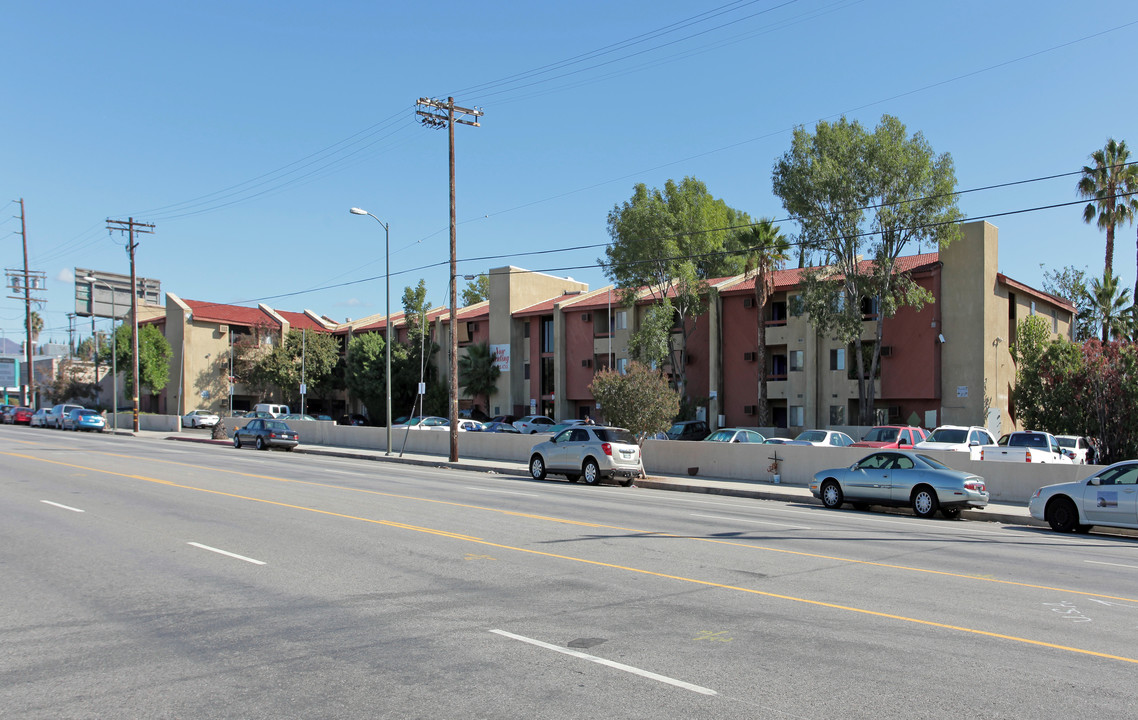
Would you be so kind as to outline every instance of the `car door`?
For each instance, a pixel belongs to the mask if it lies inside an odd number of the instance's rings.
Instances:
[[[264,420],[258,419],[254,419],[245,425],[239,432],[243,441],[253,441],[263,425]]]
[[[584,434],[587,440],[587,435],[584,431],[571,428],[567,428],[554,436],[552,448],[547,459],[547,468],[559,471],[569,471],[579,468],[579,462],[575,461],[580,444],[580,434]]]
[[[1082,502],[1084,514],[1090,522],[1113,523],[1132,525],[1138,524],[1138,462],[1111,468],[1098,475],[1099,485],[1085,484]]]
[[[890,502],[891,472],[893,453],[875,453],[864,458],[856,464],[842,483],[842,490],[849,501]]]
[[[904,504],[908,503],[914,486],[923,479],[921,474],[916,468],[914,461],[908,456],[901,454],[896,454],[892,459],[890,467],[890,495],[893,503]]]

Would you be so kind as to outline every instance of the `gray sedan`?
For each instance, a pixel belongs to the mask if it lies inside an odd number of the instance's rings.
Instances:
[[[951,469],[932,457],[912,452],[889,450],[871,454],[849,467],[826,470],[815,474],[810,486],[811,491],[827,508],[836,509],[846,502],[852,503],[855,509],[865,509],[872,505],[912,507],[916,516],[929,519],[939,511],[946,518],[957,518],[963,508],[984,508],[990,500],[984,479],[980,476]]]

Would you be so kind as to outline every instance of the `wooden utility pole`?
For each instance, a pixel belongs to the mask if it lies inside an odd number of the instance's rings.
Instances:
[[[417,103],[420,108],[417,112],[423,124],[429,127],[447,127],[449,138],[450,216],[450,310],[449,316],[450,330],[450,376],[449,381],[450,462],[458,462],[458,423],[457,304],[456,206],[455,179],[455,154],[454,123],[480,127],[476,119],[484,114],[480,108],[469,109],[455,106],[453,97],[448,97],[445,102],[436,99],[420,98]],[[456,119],[456,112],[464,116]],[[446,111],[444,115],[438,111]]]
[[[35,396],[35,382],[33,368],[33,334],[31,317],[32,313],[31,306],[33,302],[43,304],[47,299],[30,296],[33,289],[38,291],[45,289],[45,274],[41,271],[30,271],[28,265],[26,222],[24,202],[22,198],[18,201],[20,206],[21,233],[23,248],[23,270],[6,270],[12,293],[19,293],[22,288],[22,297],[16,294],[7,297],[12,299],[23,300],[25,305],[25,320],[26,334],[25,351],[27,384],[21,387],[21,404],[34,408]]]
[[[132,333],[132,396],[133,432],[139,432],[139,354],[138,331],[138,292],[135,257],[135,251],[138,246],[134,239],[135,233],[145,233],[152,234],[154,230],[154,225],[134,221],[132,217],[126,221],[117,221],[107,220],[109,230],[128,231],[128,252],[130,257]]]

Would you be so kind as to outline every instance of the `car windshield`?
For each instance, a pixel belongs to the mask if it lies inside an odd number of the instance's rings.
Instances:
[[[935,442],[956,444],[967,443],[968,431],[964,429],[941,428],[934,431],[928,438],[927,442]]]
[[[893,442],[897,437],[899,430],[896,428],[873,428],[863,439],[867,442]]]
[[[933,468],[938,469],[949,470],[950,468],[938,460],[926,455],[920,454],[916,456],[916,457]]]
[[[79,416],[91,416],[98,415],[97,411],[91,410],[85,410],[77,412]]]
[[[615,443],[628,444],[637,444],[633,434],[627,430],[618,428],[595,428],[594,431],[598,438],[603,441]]]
[[[809,442],[822,442],[826,440],[826,435],[825,431],[806,431],[800,434],[794,439]]]

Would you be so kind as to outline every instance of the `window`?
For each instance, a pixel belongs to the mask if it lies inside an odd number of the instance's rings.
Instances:
[[[1008,343],[1014,345],[1016,341],[1016,332],[1017,326],[1016,297],[1014,293],[1009,293],[1008,298],[1009,305],[1008,318]]]
[[[1032,316],[1036,315],[1036,303],[1035,301],[1031,301],[1030,306],[1030,315]]]
[[[530,321],[525,321],[523,325],[523,338],[530,338]]]
[[[864,319],[875,319],[879,310],[879,305],[878,298],[863,297],[861,301],[861,312]]]
[[[1051,312],[1053,322],[1052,323],[1052,333],[1059,333],[1057,309],[1053,308],[1052,307]]]
[[[541,324],[541,353],[554,353],[554,325],[552,317],[547,317],[542,319]]]
[[[846,408],[842,405],[832,405],[829,409],[829,414],[830,418],[829,422],[830,426],[845,425],[846,423]]]
[[[838,371],[845,370],[845,349],[843,348],[830,349],[830,369],[833,371]]]
[[[783,354],[775,354],[771,356],[771,371],[768,379],[785,379],[787,374],[787,356]]]
[[[627,311],[617,311],[615,314],[615,329],[620,329],[622,330],[627,329]]]
[[[804,352],[800,350],[789,351],[789,369],[792,371],[802,371],[804,364]]]
[[[617,368],[618,372],[622,375],[627,374],[628,358],[621,358],[616,360]]]
[[[555,392],[554,372],[554,357],[543,357],[541,360],[541,395],[548,395]]]
[[[530,363],[526,362],[523,366],[523,379],[528,380],[530,379]]]
[[[789,406],[789,425],[795,427],[801,427],[805,425],[804,418],[804,408],[801,406]]]
[[[773,325],[785,325],[787,318],[787,301],[770,302],[771,316],[768,324]]]

